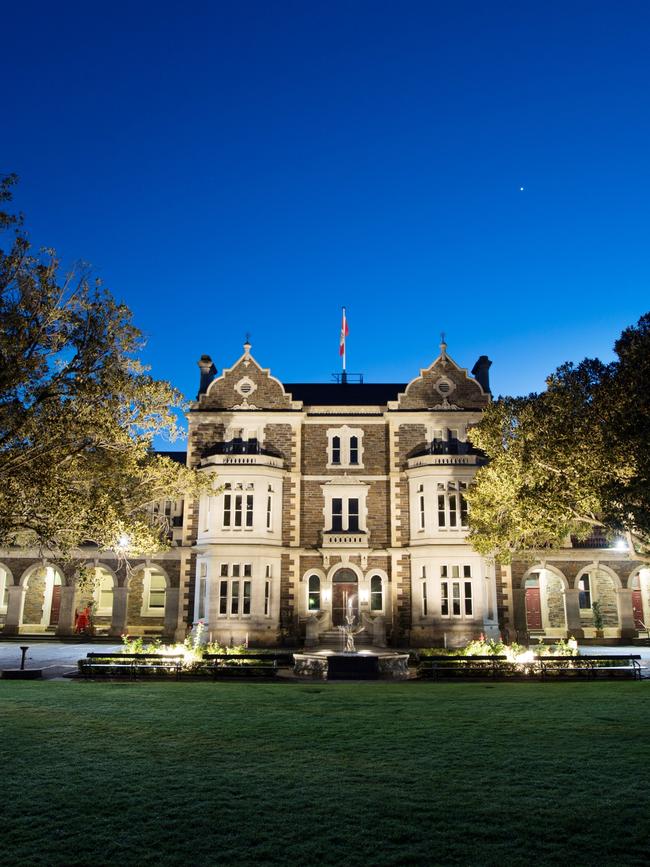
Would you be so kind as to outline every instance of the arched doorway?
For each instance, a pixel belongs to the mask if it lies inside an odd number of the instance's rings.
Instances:
[[[334,626],[344,625],[346,616],[350,615],[356,619],[359,614],[358,580],[356,574],[350,569],[339,569],[332,579],[332,622]]]
[[[52,629],[57,626],[59,619],[61,600],[62,577],[58,569],[50,565],[38,565],[29,570],[23,579],[23,585],[26,589],[21,625],[36,627],[37,631],[41,629]]]
[[[650,625],[650,621],[644,601],[644,595],[647,601],[647,587],[650,586],[650,569],[642,569],[630,578],[629,586],[632,592],[632,604],[635,629],[645,631]]]
[[[541,599],[539,573],[535,572],[529,575],[525,582],[525,599],[526,625],[528,631],[538,631],[542,629]]]

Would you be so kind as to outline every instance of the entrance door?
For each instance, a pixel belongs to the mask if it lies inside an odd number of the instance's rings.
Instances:
[[[354,618],[358,618],[359,613],[357,583],[333,583],[332,588],[332,621],[334,626],[344,625],[346,616],[351,614]]]
[[[632,590],[632,602],[634,621],[636,629],[644,629],[644,616],[641,590]]]
[[[58,626],[61,601],[61,584],[54,584],[52,588],[52,599],[49,626]]]
[[[527,626],[529,630],[542,630],[540,587],[527,587],[525,592],[526,610],[526,616]]]

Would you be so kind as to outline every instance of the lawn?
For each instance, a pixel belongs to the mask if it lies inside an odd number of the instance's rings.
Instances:
[[[3,865],[180,865],[317,864],[610,865],[647,864],[650,854],[649,738],[650,686],[646,683],[469,684],[399,683],[183,683],[107,684],[70,682],[0,683],[2,795],[0,844]]]

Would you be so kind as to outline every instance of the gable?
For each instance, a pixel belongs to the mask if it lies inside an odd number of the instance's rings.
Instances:
[[[250,345],[246,344],[244,353],[231,368],[223,370],[222,374],[214,379],[208,387],[206,393],[200,396],[199,405],[202,410],[218,409],[223,410],[286,410],[299,409],[301,404],[292,400],[291,395],[286,392],[282,383],[270,374],[270,370],[261,368],[250,353]]]
[[[389,409],[410,410],[472,410],[485,408],[490,401],[490,394],[485,392],[477,380],[470,375],[465,368],[459,367],[446,353],[444,349],[430,367],[421,371],[419,376],[412,380],[398,397],[396,401],[389,404]]]

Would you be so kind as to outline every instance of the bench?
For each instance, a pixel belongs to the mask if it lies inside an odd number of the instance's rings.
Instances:
[[[181,673],[184,659],[183,655],[167,655],[156,653],[140,653],[138,654],[89,652],[85,659],[78,660],[78,667],[80,675],[86,677],[111,677],[136,679],[138,675],[153,676],[159,675],[166,676],[173,674],[178,679]]]
[[[255,677],[266,678],[275,677],[278,672],[279,661],[285,662],[285,658],[293,660],[291,654],[265,654],[261,653],[233,654],[214,654],[208,653],[203,655],[203,660],[212,663],[210,667],[214,679],[237,677]]]
[[[551,677],[583,677],[595,679],[599,677],[641,679],[640,655],[636,654],[623,655],[617,654],[601,654],[597,655],[587,655],[556,657],[541,656],[537,658],[541,671],[542,680]]]
[[[508,664],[507,656],[501,655],[477,655],[473,656],[457,655],[435,655],[422,657],[417,669],[417,677],[422,678],[432,678],[436,680],[446,676],[457,677],[495,677],[499,674],[511,673],[512,664]]]

